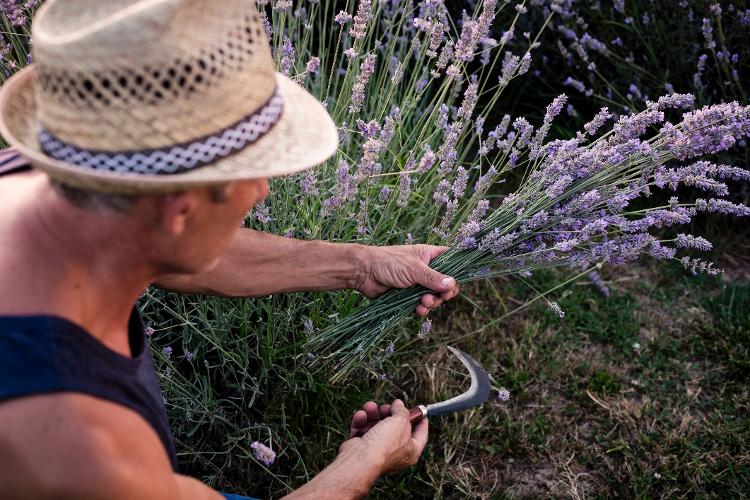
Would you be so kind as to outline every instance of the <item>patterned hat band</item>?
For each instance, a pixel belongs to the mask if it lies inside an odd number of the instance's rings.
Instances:
[[[150,149],[138,151],[111,152],[86,150],[60,140],[42,126],[39,132],[39,139],[42,150],[51,157],[60,161],[99,171],[161,175],[179,173],[209,165],[240,151],[257,141],[267,134],[279,120],[283,112],[284,102],[277,88],[265,104],[255,111],[232,125],[216,133],[183,143],[156,149]]]

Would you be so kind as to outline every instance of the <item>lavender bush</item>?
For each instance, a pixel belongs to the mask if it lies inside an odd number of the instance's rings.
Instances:
[[[615,110],[637,110],[649,100],[665,93],[688,92],[694,94],[698,105],[736,100],[746,104],[748,96],[746,84],[749,77],[750,59],[748,32],[750,25],[750,10],[744,0],[728,2],[673,0],[665,2],[651,2],[627,0],[615,0],[611,2],[566,2],[557,9],[558,13],[541,56],[542,64],[534,73],[541,79],[554,80],[568,88],[580,103],[596,101]],[[544,9],[546,0],[532,2]]]
[[[550,105],[540,126],[508,112],[505,96],[518,77],[537,70],[544,30],[570,22],[570,6],[564,2],[486,0],[462,4],[452,13],[441,0],[403,1],[257,0],[278,69],[309,89],[327,108],[339,127],[341,142],[336,157],[314,170],[273,181],[270,198],[249,212],[246,226],[292,237],[372,244],[433,243],[453,246],[434,266],[464,282],[504,274],[527,280],[536,269],[561,266],[583,272],[602,263],[622,264],[644,254],[677,259],[676,250],[706,250],[710,243],[688,233],[664,237],[659,230],[686,223],[698,210],[745,215],[748,208],[722,201],[728,180],[748,178],[745,170],[698,160],[698,156],[727,150],[748,133],[748,110],[734,103],[686,112],[673,126],[664,116],[693,106],[693,97],[677,94],[646,105],[645,99],[632,104],[646,111],[621,117],[622,106],[601,112],[573,139],[561,140],[554,118],[568,108],[562,95]],[[241,471],[245,481],[249,464],[274,468],[271,492],[287,491],[291,477],[296,484],[309,474],[306,465],[321,458],[304,450],[313,438],[304,414],[323,415],[335,429],[348,418],[351,405],[327,377],[308,371],[308,365],[334,364],[340,379],[352,368],[364,367],[378,380],[384,378],[373,352],[387,359],[402,343],[406,330],[395,328],[410,317],[418,290],[394,291],[357,310],[362,298],[355,292],[300,294],[242,300],[187,297],[149,289],[142,305],[168,408],[184,461],[215,485],[227,484],[226,471]],[[0,81],[29,62],[28,15],[38,2],[0,2],[4,27]],[[674,199],[665,205],[638,205],[651,191],[675,189],[681,185],[707,191],[707,196],[689,201]],[[691,257],[682,263],[691,271],[715,272],[709,264]],[[503,196],[515,175],[522,178],[514,194]],[[538,95],[528,95],[523,101],[544,110]],[[432,324],[425,322],[417,335],[428,336]],[[316,441],[320,448],[330,446],[328,434]],[[579,34],[581,46],[596,44]],[[584,95],[591,85],[581,82]]]

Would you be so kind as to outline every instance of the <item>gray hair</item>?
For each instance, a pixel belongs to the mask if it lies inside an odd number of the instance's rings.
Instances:
[[[55,179],[51,179],[51,183],[56,192],[61,195],[64,199],[76,207],[88,210],[103,210],[115,213],[126,213],[136,205],[143,195],[138,195],[107,193],[90,190],[65,184]],[[228,197],[230,192],[227,184],[209,187],[209,196],[211,201],[215,203],[220,203],[225,201]]]

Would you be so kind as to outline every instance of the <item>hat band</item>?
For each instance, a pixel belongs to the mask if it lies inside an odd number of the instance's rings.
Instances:
[[[63,142],[42,126],[39,133],[40,144],[43,152],[56,160],[95,170],[111,172],[159,175],[179,173],[199,168],[216,162],[240,151],[257,141],[267,134],[279,120],[283,112],[283,100],[277,88],[267,102],[260,108],[234,124],[216,133],[186,142],[161,148],[137,151],[115,152],[98,151],[83,149],[71,144]]]

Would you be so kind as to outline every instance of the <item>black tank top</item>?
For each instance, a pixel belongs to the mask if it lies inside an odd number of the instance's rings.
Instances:
[[[16,398],[47,393],[66,392],[82,393],[117,403],[136,411],[153,427],[163,444],[175,471],[177,467],[176,455],[163,400],[147,341],[143,324],[138,312],[134,307],[129,321],[128,334],[132,357],[126,357],[108,348],[79,326],[63,318],[52,316],[0,316],[0,403]],[[11,150],[2,150],[0,154],[0,176],[30,168]]]

